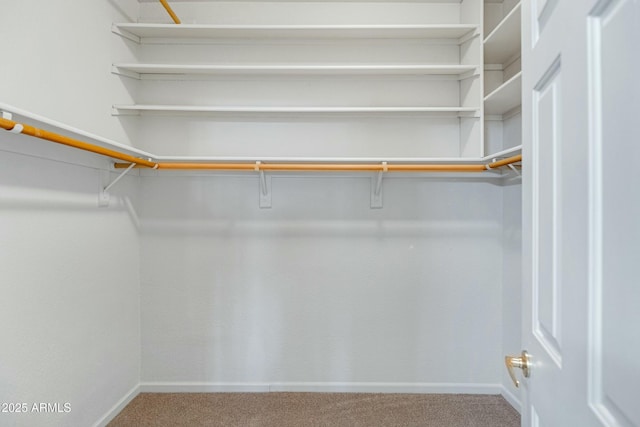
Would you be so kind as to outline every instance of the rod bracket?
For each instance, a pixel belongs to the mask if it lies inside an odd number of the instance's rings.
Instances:
[[[19,134],[24,130],[24,126],[22,124],[18,123],[17,122],[11,130],[9,130],[10,133]]]
[[[371,177],[371,184],[370,207],[373,209],[378,209],[383,207],[382,188],[383,177],[384,173],[388,171],[387,162],[382,162],[382,171],[379,171],[376,175]]]
[[[121,179],[134,167],[135,167],[135,163],[132,163],[122,172],[110,183],[107,186],[103,187],[99,194],[98,203],[99,207],[109,207],[110,197],[109,190]],[[108,180],[108,173],[107,178]]]
[[[24,126],[23,125],[19,123],[15,123],[12,129],[7,129],[7,133],[8,132],[16,134],[20,134],[24,130]],[[1,115],[0,113],[2,119],[13,121],[13,113],[4,110],[0,110]]]
[[[508,164],[507,166],[515,173],[515,177],[519,177],[518,178],[522,176],[521,172],[512,164]]]
[[[110,202],[110,194],[106,192],[103,189],[98,195],[98,206],[101,207],[108,207]]]
[[[259,207],[262,209],[268,209],[272,207],[272,199],[271,195],[272,193],[271,189],[272,185],[271,176],[267,176],[264,171],[260,170],[259,173]]]

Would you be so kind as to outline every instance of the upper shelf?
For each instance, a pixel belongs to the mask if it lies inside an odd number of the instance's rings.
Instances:
[[[113,115],[165,114],[170,115],[218,114],[280,115],[335,114],[341,115],[348,114],[362,114],[366,115],[379,114],[423,114],[469,116],[474,116],[479,109],[468,107],[421,107],[417,106],[407,107],[370,107],[360,106],[356,107],[320,106],[309,107],[305,106],[205,106],[179,105],[148,105],[137,104],[133,105],[113,105]]]
[[[519,72],[485,97],[485,115],[502,115],[520,105],[521,105],[521,80],[522,72]]]
[[[370,65],[294,65],[290,64],[284,65],[206,65],[184,64],[128,64],[113,64],[113,70],[114,74],[120,74],[139,79],[145,76],[153,76],[160,77],[164,76],[215,75],[359,75],[444,75],[462,76],[464,74],[473,74],[477,67],[473,65],[419,65],[415,64],[387,65],[374,64]]]
[[[518,3],[484,40],[484,62],[487,64],[504,64],[510,59],[519,56],[521,49],[521,3]]]
[[[235,39],[249,38],[253,39],[276,38],[329,39],[352,38],[370,38],[451,39],[460,39],[478,30],[478,25],[462,24],[440,25],[227,25],[161,24],[120,23],[113,25],[112,31],[139,43],[143,43],[158,39],[186,40],[191,39]]]

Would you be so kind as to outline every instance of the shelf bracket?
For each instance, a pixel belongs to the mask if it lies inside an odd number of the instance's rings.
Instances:
[[[256,164],[255,169],[259,174],[259,207],[262,209],[268,209],[272,207],[271,186],[271,176],[267,176],[264,171],[260,170],[260,163],[262,162],[257,161]]]
[[[383,176],[384,172],[387,172],[387,162],[382,162],[383,170],[377,173],[377,175],[371,177],[371,188],[370,207],[373,209],[378,209],[383,207],[382,188]]]
[[[141,80],[141,73],[136,72],[124,69],[122,69],[116,65],[112,65],[112,74],[119,75],[127,77],[138,80]]]
[[[475,78],[479,76],[480,74],[479,67],[476,68],[476,69],[468,71],[464,73],[460,74],[458,80],[465,80],[471,78]]]
[[[121,30],[116,24],[112,24],[112,31],[113,33],[138,44],[141,44],[141,37],[137,36],[130,32],[125,30]]]
[[[110,183],[105,187],[102,190],[99,195],[99,199],[98,203],[99,207],[108,207],[110,199],[109,190],[120,180],[137,164],[131,163],[128,168],[127,168],[121,173]]]
[[[458,39],[458,44],[461,45],[474,38],[479,36],[480,34],[478,30],[473,30],[464,35]]]

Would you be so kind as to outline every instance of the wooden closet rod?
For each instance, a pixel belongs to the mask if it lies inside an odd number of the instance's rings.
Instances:
[[[131,155],[88,143],[24,124],[17,123],[11,120],[5,119],[0,117],[0,127],[14,133],[19,133],[61,144],[110,157],[116,159],[124,161],[145,167],[155,167],[157,164],[149,160],[141,159]]]
[[[181,24],[181,22],[166,0],[159,0],[162,5],[166,10],[173,20],[175,24]]]
[[[423,164],[419,163],[409,164],[363,163],[263,163],[259,162],[247,163],[210,163],[188,162],[154,162],[149,159],[143,159],[127,154],[78,140],[28,125],[19,123],[0,117],[0,128],[14,133],[23,134],[117,159],[129,163],[114,163],[116,169],[129,168],[133,163],[135,168],[143,168],[177,170],[213,170],[272,171],[332,171],[355,172],[481,172],[520,162],[523,155],[518,155],[485,164]]]
[[[517,155],[502,160],[485,164],[389,164],[377,163],[373,164],[323,163],[262,163],[258,162],[250,163],[209,163],[187,162],[180,163],[166,162],[159,163],[156,169],[177,170],[232,170],[255,171],[320,171],[369,172],[482,172],[522,161],[522,155]],[[130,164],[117,162],[114,166],[119,169],[128,168]],[[136,164],[135,168],[144,167]]]

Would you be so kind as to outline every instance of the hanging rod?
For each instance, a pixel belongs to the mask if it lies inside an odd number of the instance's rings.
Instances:
[[[166,10],[173,20],[175,24],[181,24],[181,22],[166,0],[159,0],[162,5]]]
[[[110,157],[119,160],[125,161],[138,166],[149,167],[154,168],[157,164],[149,160],[141,159],[128,154],[109,149],[96,145],[88,143],[38,128],[28,125],[15,122],[4,118],[0,118],[0,127],[13,133],[22,134],[65,145]]]
[[[338,163],[263,163],[259,162],[249,163],[209,163],[187,162],[180,163],[160,162],[155,169],[178,170],[216,170],[271,171],[316,171],[320,172],[327,171],[360,172],[481,172],[495,169],[522,161],[522,155],[517,155],[502,160],[483,164],[387,164],[360,164]],[[115,163],[114,167],[119,169],[131,167],[126,163]],[[145,167],[137,164],[134,168]]]
[[[0,118],[0,127],[12,133],[23,134],[102,155],[129,163],[115,163],[114,167],[118,169],[129,168],[143,168],[177,170],[276,171],[332,171],[355,172],[481,172],[495,169],[522,161],[522,155],[517,155],[484,164],[435,164],[415,163],[411,164],[367,163],[263,163],[259,162],[233,163],[168,162],[154,162],[150,159],[143,159],[127,154],[78,140],[4,118]]]

